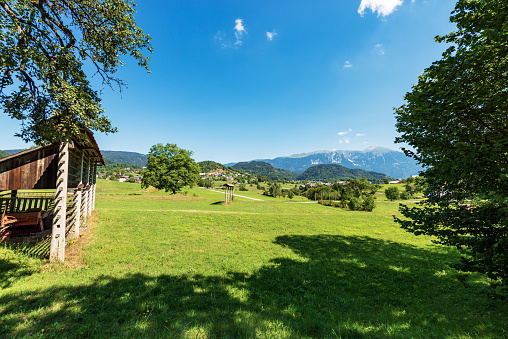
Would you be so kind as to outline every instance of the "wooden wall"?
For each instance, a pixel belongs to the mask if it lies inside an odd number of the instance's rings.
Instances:
[[[39,147],[35,149],[21,152],[15,155],[0,159],[0,190],[40,189],[52,189],[56,188],[57,159],[58,146],[50,145],[45,147]]]

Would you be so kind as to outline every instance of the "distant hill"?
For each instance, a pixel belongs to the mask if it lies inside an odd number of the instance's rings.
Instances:
[[[5,152],[0,150],[0,158],[4,157],[9,155],[9,153]]]
[[[24,150],[22,149],[9,149],[11,150],[6,150],[0,151],[6,153],[9,155],[10,155],[21,152],[22,151]]]
[[[231,168],[255,175],[261,175],[266,177],[272,180],[295,180],[299,176],[295,173],[290,171],[274,168],[271,164],[265,162],[255,161],[249,162],[240,162],[231,167]]]
[[[298,180],[313,180],[328,181],[332,182],[334,181],[347,179],[354,178],[360,178],[365,177],[369,180],[387,178],[388,176],[384,174],[375,172],[367,171],[360,169],[350,169],[340,165],[334,164],[322,164],[313,166],[304,171],[299,177],[298,175]]]
[[[203,162],[198,162],[198,164],[200,167],[202,172],[207,173],[211,173],[219,170],[224,171],[228,170],[226,169],[228,168],[224,165],[213,161],[201,161]]]
[[[148,155],[135,152],[119,151],[111,151],[101,150],[102,155],[105,160],[109,160],[115,163],[122,165],[136,165],[144,167],[146,166]],[[17,153],[22,151],[22,149],[13,149],[9,150],[4,150],[0,152],[4,152],[9,155]]]
[[[145,167],[147,162],[148,154],[142,154],[134,152],[120,151],[109,151],[101,150],[104,159],[112,160],[110,161],[121,164],[136,165]]]
[[[297,173],[302,173],[307,169],[313,166],[321,164],[338,164],[351,169],[357,168],[382,173],[395,178],[406,178],[412,175],[418,174],[423,168],[417,164],[415,160],[406,156],[403,152],[391,150],[387,148],[379,147],[373,147],[362,151],[334,150],[336,151],[317,151],[309,153],[299,154],[271,159],[262,159],[257,161],[267,162],[277,168],[291,171]]]

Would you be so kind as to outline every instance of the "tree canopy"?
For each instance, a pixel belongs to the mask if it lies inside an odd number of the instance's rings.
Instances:
[[[429,169],[425,170],[427,202],[418,207],[401,206],[401,212],[407,219],[397,219],[403,228],[418,235],[422,234],[435,236],[438,243],[457,247],[463,252],[463,260],[460,266],[463,270],[484,272],[493,279],[507,280],[508,276],[508,2],[503,0],[458,0],[450,20],[457,25],[457,30],[445,36],[437,36],[435,41],[450,43],[451,47],[419,77],[418,82],[405,97],[406,103],[396,110],[397,129],[402,135],[395,141],[411,145],[414,149],[404,151]]]
[[[134,3],[129,0],[24,0],[0,1],[0,108],[11,117],[22,122],[22,130],[16,134],[26,141],[33,141],[37,144],[55,141],[62,141],[77,133],[82,126],[98,131],[109,133],[116,131],[101,107],[99,93],[93,89],[84,69],[88,69],[101,79],[103,85],[122,88],[125,84],[121,79],[115,77],[115,72],[123,63],[121,56],[129,55],[137,59],[139,65],[148,70],[148,58],[142,52],[151,51],[150,39],[136,24],[134,17]]]
[[[142,187],[147,189],[150,185],[161,190],[170,191],[174,194],[186,186],[192,187],[198,183],[200,171],[199,166],[191,157],[194,152],[178,148],[176,144],[169,144],[163,145],[159,143],[151,147],[148,157],[147,164],[147,168],[142,173]]]

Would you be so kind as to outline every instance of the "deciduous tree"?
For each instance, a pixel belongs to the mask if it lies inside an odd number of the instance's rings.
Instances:
[[[64,140],[77,133],[82,126],[107,133],[116,131],[101,107],[99,93],[90,85],[90,75],[96,75],[104,85],[112,87],[117,85],[121,89],[125,83],[114,74],[123,63],[121,56],[129,55],[137,59],[139,65],[148,70],[148,58],[142,54],[146,51],[151,51],[150,38],[138,28],[134,19],[134,3],[129,0],[22,0],[0,1],[0,108],[12,118],[20,120],[23,128],[17,135],[26,141],[33,141],[37,144]]]
[[[197,184],[199,178],[200,170],[199,166],[191,157],[194,152],[178,148],[176,144],[169,144],[163,145],[159,143],[151,147],[148,157],[147,164],[147,168],[142,173],[142,187],[147,189],[150,185],[161,190],[170,191],[174,194],[186,186],[191,187]]]
[[[428,168],[425,172],[428,200],[419,207],[401,206],[401,212],[406,218],[397,220],[403,228],[417,235],[430,235],[435,237],[438,243],[458,247],[464,255],[460,266],[462,270],[483,272],[492,278],[507,281],[508,275],[508,2],[503,0],[458,0],[450,20],[457,25],[457,30],[445,36],[437,36],[436,41],[451,43],[451,47],[419,77],[418,82],[405,97],[406,103],[396,110],[397,129],[402,135],[395,141],[410,144],[415,151],[405,149],[406,153]]]

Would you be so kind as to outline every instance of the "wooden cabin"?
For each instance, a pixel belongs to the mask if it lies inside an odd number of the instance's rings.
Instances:
[[[0,215],[5,212],[6,217],[10,214],[22,215],[34,211],[52,215],[50,260],[60,260],[64,262],[66,237],[78,238],[81,219],[86,219],[95,207],[96,173],[98,165],[104,165],[103,157],[91,131],[83,127],[82,133],[66,143],[54,144],[32,148],[0,159]]]

